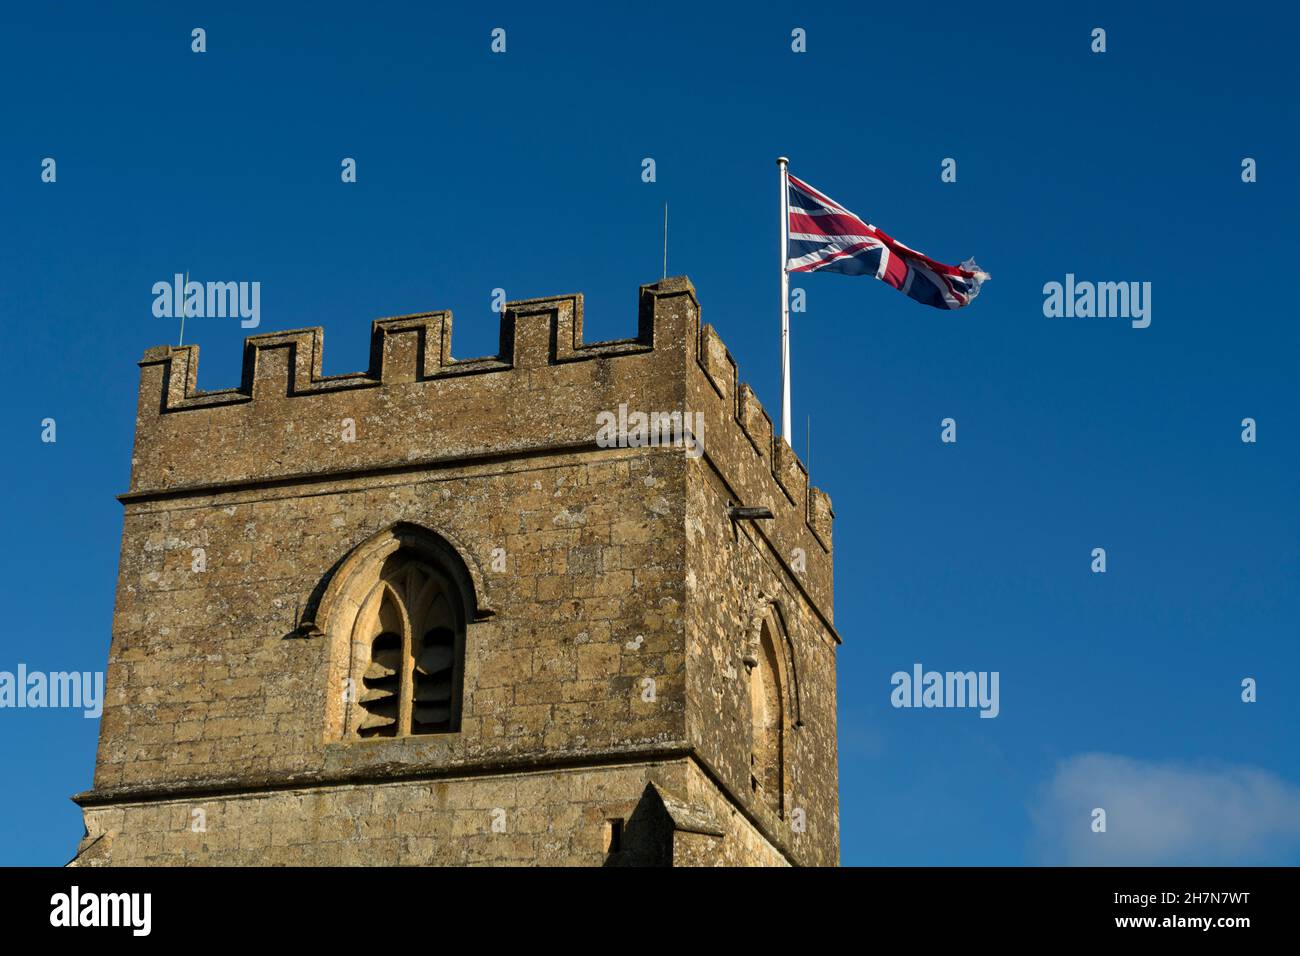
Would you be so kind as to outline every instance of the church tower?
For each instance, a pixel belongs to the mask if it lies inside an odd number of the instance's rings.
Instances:
[[[451,358],[451,316],[446,311],[374,321],[368,372],[323,377],[321,328],[249,337],[239,388],[197,391],[197,346],[150,348],[143,361],[103,713],[93,788],[76,796],[87,826],[75,865],[497,865],[837,865],[839,852],[831,507],[747,387],[684,277],[641,287],[636,338],[586,345],[580,294],[508,303],[502,318],[499,355],[462,361]]]

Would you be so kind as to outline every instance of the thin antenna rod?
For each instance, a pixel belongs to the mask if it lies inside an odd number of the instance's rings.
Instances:
[[[663,261],[663,278],[666,279],[667,271],[668,227],[668,203],[665,201],[664,210],[664,238]]]
[[[185,312],[185,290],[188,285],[188,269],[185,274],[185,281],[181,291],[181,297],[179,310],[181,319],[179,340],[178,341],[178,348],[183,346]]]
[[[811,439],[811,417],[807,415],[806,438],[806,447],[807,469],[808,475],[812,474]]]

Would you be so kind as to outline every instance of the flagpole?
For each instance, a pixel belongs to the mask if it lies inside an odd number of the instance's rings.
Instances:
[[[779,156],[776,161],[780,172],[781,203],[780,256],[781,282],[781,357],[782,379],[782,436],[788,446],[791,441],[791,398],[789,340],[789,301],[787,264],[789,215],[788,210],[788,158]]]

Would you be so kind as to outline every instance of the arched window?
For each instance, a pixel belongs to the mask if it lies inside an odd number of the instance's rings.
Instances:
[[[750,669],[751,735],[750,766],[751,770],[751,787],[754,795],[780,816],[783,812],[784,792],[785,702],[783,692],[782,670],[779,665],[777,643],[770,620],[764,620],[761,626],[757,662]]]
[[[331,570],[312,593],[296,633],[306,637],[324,637],[329,643],[325,724],[325,739],[389,738],[460,732],[464,675],[469,626],[490,619],[495,612],[487,601],[482,574],[466,551],[443,534],[409,522],[399,522],[358,543]]]
[[[464,624],[461,606],[450,581],[431,564],[404,548],[385,558],[379,578],[361,604],[352,633],[354,706],[347,715],[347,727],[360,737],[388,737],[459,731],[464,650]]]

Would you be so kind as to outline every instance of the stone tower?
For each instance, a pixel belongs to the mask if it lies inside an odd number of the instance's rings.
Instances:
[[[580,295],[510,302],[502,318],[499,356],[452,360],[449,312],[374,321],[368,372],[323,377],[320,328],[249,337],[238,389],[197,391],[197,347],[153,347],[144,355],[101,732],[93,789],[77,795],[87,827],[74,864],[714,864],[837,865],[839,852],[835,656],[839,640],[832,622],[831,505],[773,426],[700,309],[690,281],[678,277],[641,288],[637,338],[585,345]]]

